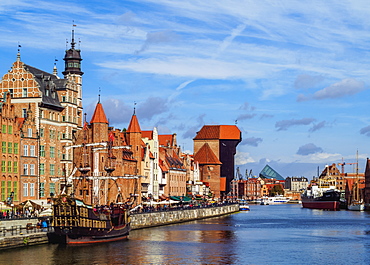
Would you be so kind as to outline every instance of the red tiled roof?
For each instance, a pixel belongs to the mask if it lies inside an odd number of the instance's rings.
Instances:
[[[173,135],[158,135],[159,144],[162,146],[168,146],[169,143],[171,147],[172,145],[173,139]]]
[[[212,150],[208,144],[209,143],[205,143],[198,151],[194,156],[194,160],[199,162],[199,164],[222,164]]]
[[[235,125],[204,125],[201,129],[197,134],[194,140],[203,139],[214,139],[241,140],[241,132],[237,126]]]
[[[108,120],[107,119],[101,103],[99,102],[98,102],[95,109],[94,113],[90,122],[91,123],[104,123],[108,124]]]
[[[130,123],[128,127],[127,132],[134,133],[141,132],[141,130],[136,114],[133,114],[132,118],[131,119]]]
[[[148,138],[149,140],[153,139],[153,131],[143,131],[141,132],[142,134],[142,138]]]

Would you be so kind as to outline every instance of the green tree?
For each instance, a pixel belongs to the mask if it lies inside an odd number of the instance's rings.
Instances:
[[[279,184],[275,185],[270,191],[270,196],[283,195],[284,193],[284,191],[281,185]]]

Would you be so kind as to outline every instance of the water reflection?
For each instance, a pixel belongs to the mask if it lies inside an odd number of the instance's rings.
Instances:
[[[47,245],[4,251],[0,253],[0,264],[303,264],[367,264],[370,259],[370,232],[369,228],[370,216],[367,212],[356,212],[342,211],[334,212],[303,209],[299,205],[265,206],[251,205],[249,214],[239,213],[223,217],[203,220],[175,225],[132,231],[129,240],[86,246],[69,246]]]

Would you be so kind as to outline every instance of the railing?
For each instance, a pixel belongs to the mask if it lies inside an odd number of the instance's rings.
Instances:
[[[136,211],[133,211],[130,213],[135,214],[142,214],[152,212],[158,212],[175,211],[188,210],[193,209],[206,208],[221,207],[223,206],[237,204],[236,202],[225,202],[221,203],[204,203],[196,205],[183,204],[183,205],[176,204],[170,205],[164,205],[156,206],[158,205],[149,206],[147,205],[137,209]]]
[[[45,227],[41,227],[30,223],[25,226],[18,225],[14,225],[9,228],[7,228],[4,226],[0,227],[0,236],[4,236],[3,237],[7,236],[11,236],[27,234],[45,232],[50,232],[54,231],[52,226]]]

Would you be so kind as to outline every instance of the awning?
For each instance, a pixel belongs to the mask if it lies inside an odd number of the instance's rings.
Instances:
[[[192,199],[186,196],[172,196],[170,197],[172,200],[179,201],[188,202],[192,200]]]

